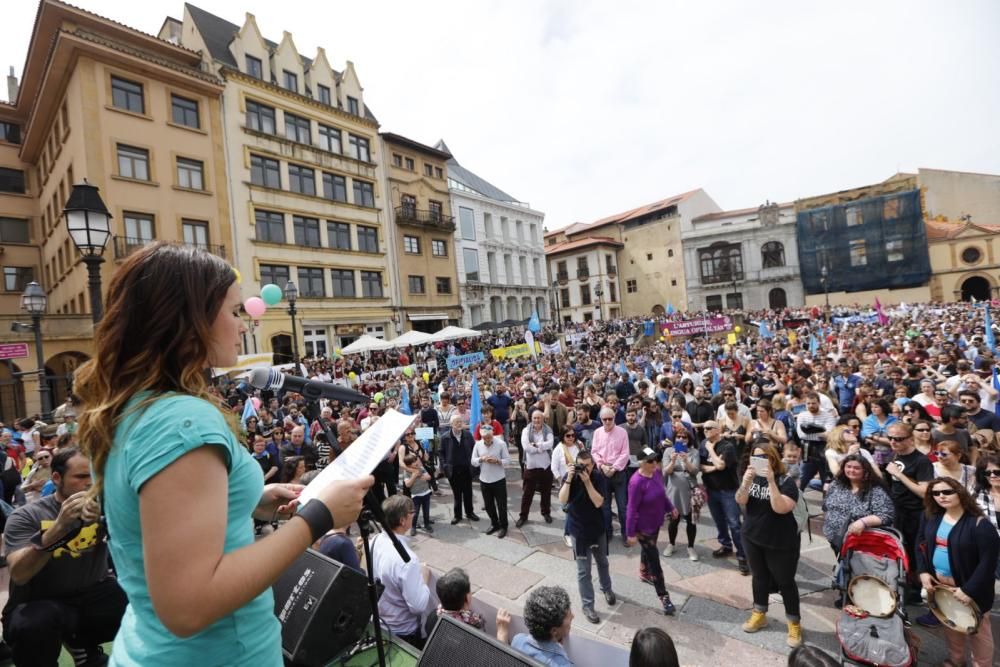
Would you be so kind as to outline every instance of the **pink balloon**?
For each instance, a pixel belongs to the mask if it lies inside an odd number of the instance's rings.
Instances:
[[[255,296],[247,299],[244,303],[244,307],[246,311],[252,318],[256,319],[262,316],[266,311],[267,307],[264,301],[260,298]]]
[[[254,410],[259,410],[261,406],[261,399],[257,397],[252,397],[251,400],[254,406]]]

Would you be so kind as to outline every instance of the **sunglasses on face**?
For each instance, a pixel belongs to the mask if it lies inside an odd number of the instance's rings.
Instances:
[[[575,440],[576,438],[576,436],[572,434],[566,434],[564,437],[564,439],[569,440]]]
[[[931,429],[927,428],[917,428],[913,430],[916,433],[929,433]]]
[[[944,497],[955,495],[956,491],[953,489],[947,488],[949,489],[942,489],[932,490],[931,495],[935,497],[946,496]]]
[[[909,436],[887,436],[887,437],[890,441],[897,442],[903,442],[907,440]]]
[[[601,421],[604,422],[609,422],[614,420],[613,416],[608,418],[601,418]]]
[[[985,473],[987,477],[1000,477],[1000,469],[989,469],[985,471]]]

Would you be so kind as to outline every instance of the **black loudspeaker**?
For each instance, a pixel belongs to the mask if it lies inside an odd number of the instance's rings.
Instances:
[[[447,616],[441,616],[426,642],[425,647],[418,663],[418,667],[454,667],[458,665],[465,667],[542,667],[539,663],[491,637],[466,624]]]
[[[282,626],[282,649],[286,660],[296,665],[316,667],[326,664],[340,652],[357,641],[362,635],[371,615],[365,575],[309,548],[274,583],[275,613]]]

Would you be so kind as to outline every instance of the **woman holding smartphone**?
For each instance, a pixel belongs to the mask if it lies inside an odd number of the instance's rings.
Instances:
[[[800,542],[797,524],[793,513],[799,492],[794,480],[786,474],[785,467],[775,446],[767,442],[757,442],[752,445],[750,461],[735,497],[736,501],[747,509],[742,531],[745,551],[752,575],[753,609],[751,616],[742,626],[743,632],[754,633],[767,626],[768,599],[773,586],[781,593],[788,623],[786,644],[794,649],[802,643],[799,607],[799,594],[795,578],[800,552]]]
[[[663,475],[666,482],[666,494],[678,512],[677,516],[671,516],[668,526],[668,535],[669,543],[662,552],[665,557],[673,556],[680,522],[682,516],[686,524],[687,552],[689,560],[695,561],[699,559],[694,547],[697,530],[697,524],[692,517],[692,491],[697,482],[697,476],[700,469],[700,458],[697,446],[691,447],[690,436],[686,430],[679,430],[674,435],[673,446],[666,447],[663,457]]]

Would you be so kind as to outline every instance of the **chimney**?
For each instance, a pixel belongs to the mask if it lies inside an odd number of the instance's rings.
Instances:
[[[7,80],[8,102],[12,104],[16,103],[18,94],[19,87],[18,80],[15,74],[14,66],[9,66],[9,73]]]

